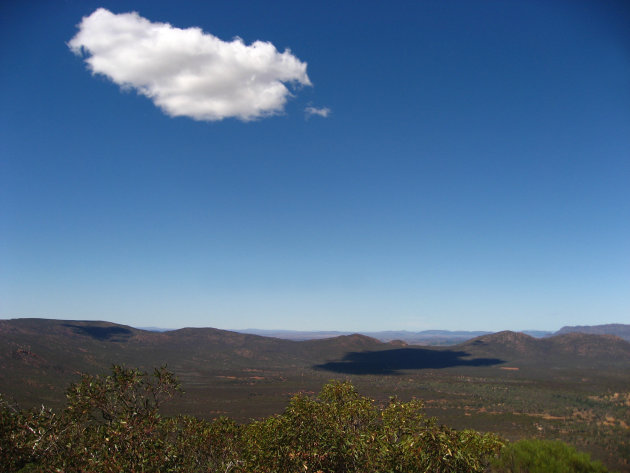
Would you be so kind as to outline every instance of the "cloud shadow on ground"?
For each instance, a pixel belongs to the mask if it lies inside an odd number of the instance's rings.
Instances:
[[[129,329],[122,327],[115,326],[109,327],[103,327],[85,326],[65,323],[63,325],[72,329],[74,333],[90,336],[90,337],[100,341],[123,341],[132,336],[133,332]]]
[[[314,369],[343,374],[370,374],[375,375],[398,374],[403,370],[442,369],[452,367],[469,366],[476,367],[497,365],[506,361],[495,358],[484,358],[464,359],[470,356],[468,352],[449,350],[436,350],[420,348],[402,348],[382,351],[354,352],[347,353],[342,360],[329,362],[313,366]]]

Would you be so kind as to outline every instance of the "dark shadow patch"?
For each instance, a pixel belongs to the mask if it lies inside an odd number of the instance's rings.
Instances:
[[[403,348],[391,350],[348,353],[341,361],[334,361],[314,366],[315,369],[345,374],[369,374],[376,375],[399,374],[400,370],[442,369],[451,367],[468,366],[476,367],[497,365],[506,361],[495,358],[486,358],[464,359],[471,354],[462,351],[444,350],[435,350],[419,348]]]
[[[127,341],[133,334],[132,330],[122,327],[115,326],[107,327],[85,326],[70,324],[63,324],[63,325],[72,329],[74,333],[85,335],[89,336],[100,341]]]

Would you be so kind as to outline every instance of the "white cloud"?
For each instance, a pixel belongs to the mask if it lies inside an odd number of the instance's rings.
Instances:
[[[75,54],[83,56],[93,74],[102,74],[123,88],[132,88],[149,98],[169,116],[188,116],[196,120],[212,121],[232,117],[249,120],[281,113],[288,98],[292,95],[284,83],[312,85],[306,73],[307,64],[302,62],[287,50],[280,54],[270,42],[257,41],[248,46],[239,38],[226,42],[197,28],[180,29],[165,23],[154,23],[135,13],[114,14],[102,7],[80,21],[78,32],[67,44]]]
[[[331,111],[328,107],[318,108],[310,106],[309,106],[305,108],[305,112],[308,118],[309,117],[315,115],[317,115],[325,118],[326,117],[331,113]]]

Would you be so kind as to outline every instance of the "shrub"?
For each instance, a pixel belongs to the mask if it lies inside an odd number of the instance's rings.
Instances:
[[[2,465],[10,472],[17,471],[27,464],[31,458],[31,452],[27,438],[30,433],[27,427],[25,414],[16,407],[0,396],[0,465]]]
[[[604,473],[608,471],[600,462],[592,461],[588,454],[576,451],[573,447],[559,441],[551,441],[536,439],[526,439],[508,445],[503,449],[499,457],[493,461],[491,471],[495,473]]]
[[[29,458],[21,460],[21,465],[8,465],[9,471],[18,471],[19,466],[31,463],[36,467],[32,471],[77,471],[104,472],[167,471],[172,460],[169,455],[169,425],[160,417],[158,409],[161,402],[179,390],[179,386],[173,375],[164,368],[156,369],[152,377],[137,370],[114,366],[111,375],[105,377],[84,375],[79,383],[73,384],[67,391],[68,406],[58,415],[49,410],[21,412],[18,417],[16,448],[29,452]]]
[[[350,383],[331,382],[324,387],[318,397],[313,399],[304,395],[295,396],[283,414],[254,423],[247,428],[245,438],[247,471],[260,472],[299,471],[344,472],[402,472],[429,471],[438,473],[483,472],[490,458],[498,452],[502,445],[497,436],[470,431],[457,432],[424,417],[421,401],[403,403],[394,398],[385,406],[379,406],[369,399],[358,394]]]

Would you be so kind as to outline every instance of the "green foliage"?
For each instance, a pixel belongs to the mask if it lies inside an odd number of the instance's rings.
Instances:
[[[67,390],[67,411],[77,421],[95,420],[109,423],[117,421],[133,421],[133,419],[146,419],[158,416],[159,406],[163,401],[172,397],[182,389],[173,374],[164,367],[154,370],[152,378],[147,374],[135,369],[128,369],[121,366],[113,365],[112,374],[105,377],[86,375],[82,376],[81,382],[73,385]]]
[[[210,471],[227,472],[240,465],[243,448],[242,437],[243,428],[230,419],[221,417],[210,422],[187,416],[165,420],[170,437],[170,443],[168,447],[172,463],[170,471],[179,472],[199,472]],[[159,471],[167,471],[163,469]]]
[[[511,444],[505,447],[498,458],[493,461],[491,471],[495,473],[605,473],[609,471],[599,462],[592,461],[587,453],[578,452],[572,447],[560,441],[549,441],[537,439],[526,439]]]
[[[10,411],[6,404],[2,405],[3,423],[6,416],[11,432],[2,431],[3,447],[0,456],[6,471],[92,471],[96,472],[135,471],[169,471],[168,466],[172,461],[170,449],[168,424],[159,415],[158,408],[161,402],[179,390],[179,386],[173,375],[164,368],[156,369],[152,377],[138,371],[114,365],[111,376],[104,377],[84,375],[80,382],[70,387],[67,394],[68,404],[65,410],[59,414],[43,408],[39,411]],[[5,453],[16,459],[5,461]]]
[[[30,451],[28,444],[27,438],[30,432],[27,428],[25,414],[0,396],[0,465],[4,465],[10,471],[16,471],[26,465],[30,459]]]
[[[357,393],[352,386],[346,383],[331,383],[324,387],[318,399],[313,399],[305,395],[298,395],[293,398],[283,414],[251,424],[245,433],[248,441],[247,462],[255,471],[291,471],[306,470],[319,471],[365,471],[369,462],[371,450],[375,441],[374,435],[378,413],[371,402]]]
[[[436,424],[434,420],[425,418],[420,401],[404,403],[392,398],[387,406],[378,406],[371,400],[358,394],[350,383],[333,382],[326,385],[316,399],[301,395],[295,396],[283,414],[250,424],[246,431],[246,458],[247,471],[264,472],[288,471],[355,472],[410,472],[421,471],[444,472],[483,472],[489,458],[498,452],[502,444],[496,436],[469,431],[458,432]]]

